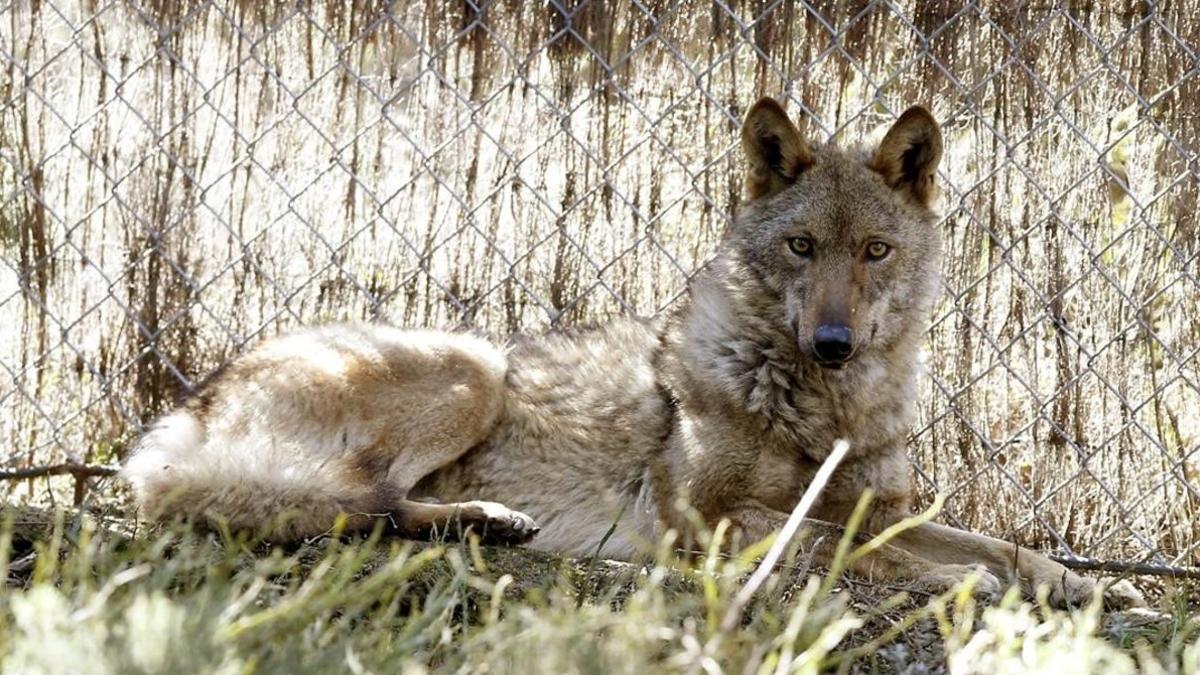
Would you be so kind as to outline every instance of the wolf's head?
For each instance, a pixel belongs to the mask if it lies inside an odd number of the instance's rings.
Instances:
[[[851,152],[806,143],[778,103],[766,97],[750,108],[742,129],[742,143],[748,159],[748,203],[743,204],[728,241],[740,263],[738,273],[748,275],[782,304],[771,312],[785,325],[776,328],[794,336],[800,354],[827,368],[840,368],[866,352],[888,350],[900,340],[921,334],[938,289],[941,243],[931,206],[936,193],[935,170],[942,153],[942,140],[936,120],[921,106],[907,109],[874,150]]]

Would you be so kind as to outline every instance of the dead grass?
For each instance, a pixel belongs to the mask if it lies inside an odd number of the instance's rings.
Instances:
[[[130,532],[127,521],[25,511],[7,513],[0,534],[0,566],[7,582],[0,594],[0,661],[9,673],[307,672],[742,673],[1190,673],[1198,664],[1196,607],[1159,600],[1159,611],[1103,615],[1096,606],[1060,613],[1009,594],[995,607],[978,607],[966,588],[937,597],[871,584],[800,565],[789,555],[730,629],[719,626],[752,567],[750,558],[661,559],[641,566],[567,561],[525,550],[329,537],[287,548],[175,526]]]

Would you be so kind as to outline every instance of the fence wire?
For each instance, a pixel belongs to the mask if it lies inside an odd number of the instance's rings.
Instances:
[[[815,141],[871,142],[911,103],[929,104],[943,124],[947,150],[941,171],[946,291],[929,336],[929,376],[910,448],[923,496],[945,492],[951,522],[1052,551],[1149,569],[1197,564],[1200,415],[1197,182],[1199,2],[1019,3],[738,1],[257,3],[248,1],[102,2],[0,2],[0,424],[9,499],[121,502],[121,488],[92,467],[117,463],[142,425],[249,343],[299,324],[352,318],[503,333],[602,320],[617,313],[656,314],[680,301],[688,280],[711,254],[743,191],[738,129],[744,109],[761,94],[780,96]]]

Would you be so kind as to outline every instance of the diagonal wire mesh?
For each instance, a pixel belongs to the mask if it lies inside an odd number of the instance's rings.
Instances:
[[[297,324],[339,319],[375,319],[410,325],[478,328],[498,335],[631,313],[650,315],[672,307],[729,224],[742,189],[737,130],[744,108],[760,94],[780,95],[816,141],[875,140],[908,103],[929,103],[943,124],[948,148],[942,169],[946,294],[930,332],[930,375],[910,446],[924,494],[945,492],[951,521],[1061,554],[1164,565],[1196,565],[1200,538],[1200,279],[1196,212],[1200,89],[1196,1],[1043,4],[690,0],[408,3],[88,2],[0,3],[0,432],[7,474],[53,476],[4,484],[11,500],[122,500],[119,485],[93,482],[72,467],[117,462],[142,424],[247,344]]]

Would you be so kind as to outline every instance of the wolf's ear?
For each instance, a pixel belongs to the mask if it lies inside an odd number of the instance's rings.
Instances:
[[[936,196],[935,172],[943,151],[942,139],[937,122],[927,110],[920,106],[913,106],[904,112],[887,133],[869,163],[870,168],[880,174],[888,185],[896,189],[909,191],[923,206],[929,206]]]
[[[779,103],[767,96],[754,103],[748,112],[742,128],[742,144],[748,160],[747,190],[750,200],[774,194],[796,181],[799,175],[813,163],[813,157],[807,146]]]

